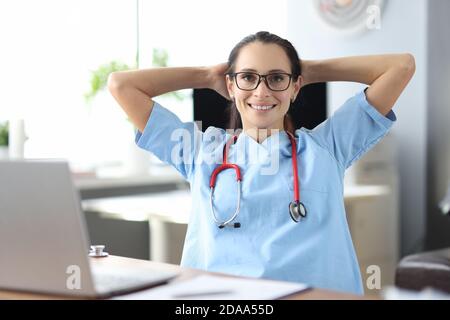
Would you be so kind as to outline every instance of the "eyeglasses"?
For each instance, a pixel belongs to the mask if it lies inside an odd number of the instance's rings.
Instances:
[[[229,73],[228,75],[234,78],[236,83],[237,87],[242,90],[249,91],[255,90],[259,85],[263,78],[266,85],[270,90],[275,91],[284,91],[288,89],[292,79],[292,75],[287,73],[273,73],[262,75],[252,72],[238,72],[236,73]]]

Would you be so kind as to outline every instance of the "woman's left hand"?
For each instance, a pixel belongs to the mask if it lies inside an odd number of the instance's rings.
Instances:
[[[301,69],[302,71],[301,76],[302,78],[301,87],[303,87],[314,82],[312,78],[311,72],[311,68],[310,67],[313,62],[312,60],[301,60]]]
[[[224,97],[228,100],[230,100],[230,98],[226,84],[226,77],[225,72],[227,71],[228,67],[228,63],[220,63],[222,64],[215,65],[208,67],[209,79],[209,88],[214,90]]]

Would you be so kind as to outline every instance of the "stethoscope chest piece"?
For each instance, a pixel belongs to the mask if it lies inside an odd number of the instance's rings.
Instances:
[[[105,245],[90,245],[91,249],[89,253],[89,256],[94,257],[107,257],[109,254],[107,252],[103,251],[105,249]]]
[[[292,201],[289,205],[289,210],[291,218],[296,222],[299,222],[301,219],[306,217],[307,213],[307,212],[306,208],[302,202],[296,201]]]

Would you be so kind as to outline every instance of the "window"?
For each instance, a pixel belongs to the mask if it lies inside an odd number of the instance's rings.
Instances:
[[[236,43],[246,35],[261,30],[267,30],[285,37],[287,12],[285,1],[254,0],[250,1],[229,0],[221,3],[203,0],[191,1],[98,0],[94,1],[82,0],[63,1],[51,0],[34,1],[30,0],[0,1],[0,34],[2,41],[2,58],[0,62],[0,83],[2,90],[0,98],[0,121],[13,116],[24,117],[28,138],[24,152],[27,158],[64,158],[70,160],[72,167],[86,169],[97,166],[121,164],[126,144],[134,141],[133,129],[125,114],[106,90],[94,98],[90,105],[86,104],[83,94],[89,89],[90,71],[115,59],[132,66],[135,62],[136,52],[139,46],[140,68],[150,67],[152,63],[153,48],[165,49],[169,54],[169,66],[208,65],[226,61],[228,53]],[[181,104],[167,106],[176,112],[185,121],[192,120],[192,104],[191,89],[183,92],[188,98]],[[137,33],[139,15],[139,38]]]
[[[25,118],[28,139],[24,153],[27,158],[67,158],[76,166],[91,166],[110,161],[120,161],[120,144],[126,139],[132,139],[132,132],[123,113],[112,98],[106,91],[98,95],[89,107],[82,96],[89,88],[90,71],[111,60],[118,59],[130,64],[134,62],[136,49],[136,6],[126,0],[68,1],[18,1],[0,2],[2,39],[6,39],[2,46],[7,49],[1,61],[3,73],[6,77],[1,79],[3,91],[1,98],[1,117],[20,116]]]

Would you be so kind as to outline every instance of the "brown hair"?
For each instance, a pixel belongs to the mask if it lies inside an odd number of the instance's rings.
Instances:
[[[232,50],[228,59],[228,68],[227,73],[233,73],[235,70],[235,64],[241,49],[251,43],[259,41],[265,44],[277,44],[285,51],[290,61],[292,76],[293,74],[293,81],[297,81],[299,76],[301,75],[301,62],[297,52],[293,45],[289,41],[269,32],[261,31],[254,34],[250,35],[241,40]],[[229,116],[228,128],[236,130],[237,129],[242,129],[242,120],[238,110],[234,101],[232,101],[228,110]],[[284,127],[286,131],[294,133],[295,129],[292,119],[291,114],[292,101],[284,120]]]

